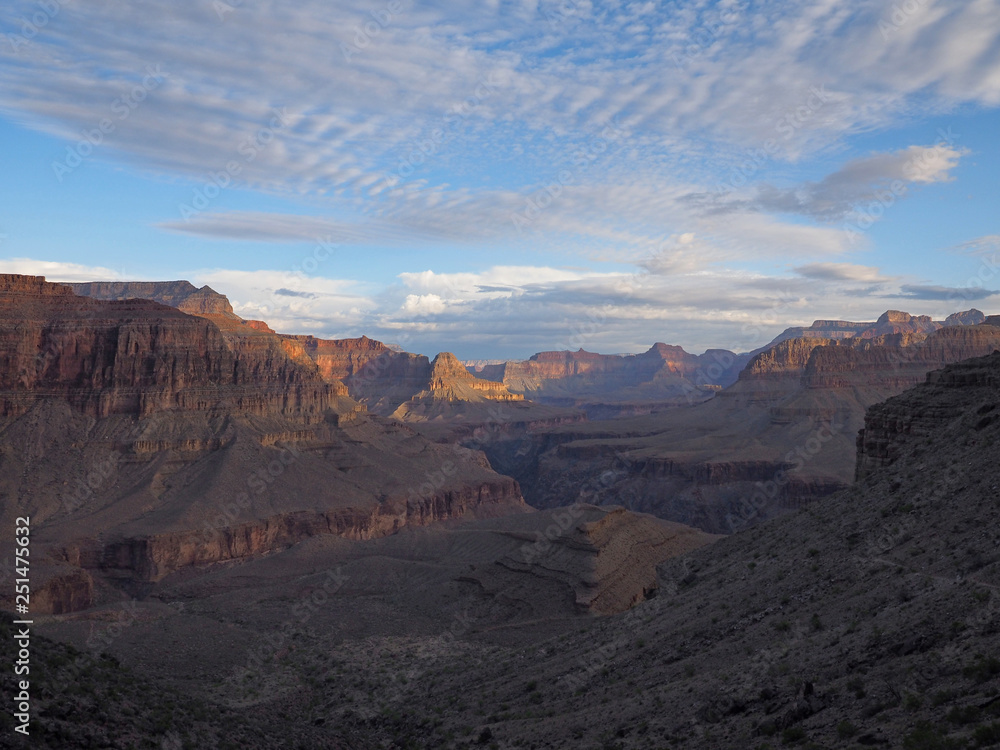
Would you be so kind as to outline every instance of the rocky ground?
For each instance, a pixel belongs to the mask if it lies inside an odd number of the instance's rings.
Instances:
[[[374,541],[373,556],[330,599],[336,615],[318,614],[243,670],[211,674],[211,661],[186,681],[179,675],[205,661],[195,656],[214,608],[246,596],[237,585],[247,566],[221,570],[195,587],[215,581],[216,597],[185,599],[183,580],[156,606],[179,611],[152,629],[175,659],[174,667],[151,671],[141,658],[143,624],[127,625],[105,650],[143,674],[157,674],[155,690],[180,692],[213,717],[229,717],[240,728],[265,718],[270,727],[245,745],[380,748],[481,747],[504,748],[988,748],[1000,744],[1000,470],[995,462],[1000,438],[1000,359],[1000,354],[958,365],[870,412],[862,445],[863,477],[855,486],[799,511],[746,530],[661,565],[659,594],[623,613],[601,617],[558,612],[552,596],[536,597],[537,618],[495,594],[472,593],[477,585],[430,563],[430,559],[475,560],[483,545],[449,536],[449,554],[440,556],[442,539],[425,535],[402,565],[402,536]],[[283,603],[253,587],[259,602],[243,611],[274,622],[324,581],[318,571],[285,590]],[[224,747],[212,722],[199,725],[185,713],[161,723],[159,738],[184,731],[192,747]],[[346,545],[348,540],[315,539],[261,563],[298,571],[295,554],[320,559],[307,545]],[[126,667],[81,684],[87,700],[118,707],[124,691],[107,698],[104,685]],[[70,630],[92,624],[67,620],[49,627],[49,634],[73,641]],[[286,730],[284,744],[267,744],[278,726]],[[214,627],[240,629],[243,624],[216,618]],[[89,716],[74,725],[83,731],[97,722]],[[130,747],[126,734],[115,746]]]

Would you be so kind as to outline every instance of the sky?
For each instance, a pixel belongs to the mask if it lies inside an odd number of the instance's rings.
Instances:
[[[177,3],[142,0],[7,0],[0,13],[0,272],[44,275],[51,281],[186,279],[226,294],[242,317],[266,320],[277,331],[338,338],[366,335],[427,355],[450,350],[463,359],[523,358],[542,350],[640,352],[659,340],[698,353],[710,348],[753,350],[787,327],[824,319],[872,320],[889,308],[941,318],[969,307],[1000,314],[1000,0],[869,0],[602,2],[595,0],[359,1],[193,0]]]

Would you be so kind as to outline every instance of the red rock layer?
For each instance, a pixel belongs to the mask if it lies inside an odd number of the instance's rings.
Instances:
[[[710,350],[702,355],[692,355],[679,346],[656,343],[643,354],[623,356],[598,354],[582,350],[537,353],[525,361],[483,366],[480,377],[504,383],[513,392],[529,394],[560,389],[560,396],[576,392],[613,392],[659,381],[675,381],[680,388],[684,381],[698,386],[727,385],[733,382],[746,359],[726,350]]]
[[[323,382],[318,373],[293,361],[279,346],[231,346],[216,324],[149,300],[103,301],[75,295],[68,286],[46,283],[42,277],[0,276],[0,416],[21,414],[40,398],[60,397],[95,418],[118,413],[143,415],[165,410],[202,410],[221,406],[251,413],[282,413],[317,416],[329,407],[338,390]]]

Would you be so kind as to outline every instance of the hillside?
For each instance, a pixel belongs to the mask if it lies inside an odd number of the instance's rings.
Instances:
[[[421,679],[435,682],[437,700],[462,696],[451,716],[452,727],[466,722],[503,748],[529,742],[557,747],[613,747],[742,748],[787,745],[820,747],[993,748],[1000,740],[1000,576],[997,446],[999,442],[1000,353],[950,366],[921,385],[870,410],[858,454],[860,483],[806,509],[737,534],[661,567],[663,594],[622,615],[594,622],[581,631],[530,646],[498,648],[479,638],[472,652],[475,672],[447,673],[443,660],[421,672]],[[431,707],[413,690],[406,697],[425,710]],[[501,708],[490,715],[477,712],[480,701]]]

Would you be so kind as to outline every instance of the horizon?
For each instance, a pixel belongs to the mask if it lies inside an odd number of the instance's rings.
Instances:
[[[670,6],[551,2],[473,6],[448,2],[419,7],[408,1],[309,3],[279,12],[267,0],[244,0],[181,8],[145,2],[94,7],[17,0],[0,11],[0,132],[4,139],[6,189],[0,219],[0,271],[73,281],[181,278],[223,290],[241,317],[266,320],[277,331],[329,338],[372,337],[414,351],[461,351],[463,359],[515,359],[543,350],[640,351],[649,339],[700,349],[754,350],[785,328],[819,319],[874,320],[884,310],[910,307],[937,320],[969,307],[988,309],[997,302],[1000,232],[995,217],[1000,151],[1000,2],[870,2],[761,5],[740,0]]]
[[[431,360],[438,354],[446,352],[454,354],[463,364],[486,361],[502,362],[507,361],[525,361],[537,354],[549,352],[582,352],[621,357],[635,356],[649,351],[657,345],[678,346],[688,353],[700,356],[714,349],[723,349],[739,356],[750,354],[755,350],[729,350],[724,347],[708,347],[700,351],[695,347],[661,339],[654,340],[643,349],[630,352],[602,352],[581,346],[574,349],[541,349],[522,356],[505,357],[464,356],[448,349],[444,349],[432,352],[411,350],[394,341],[388,341],[362,333],[356,336],[342,338],[365,338],[378,341],[390,348],[425,356]],[[954,310],[940,318],[920,313],[913,313],[907,310],[888,309],[871,320],[859,320],[853,321],[842,318],[814,318],[809,324],[799,324],[785,325],[775,332],[763,346],[767,346],[777,336],[795,328],[807,328],[820,322],[876,323],[891,312],[898,312],[916,317],[927,317],[937,323],[943,323],[946,317],[953,314],[972,312],[979,312],[989,318],[991,313],[972,307],[964,310]],[[94,283],[156,283],[192,283],[186,279],[155,280],[111,280],[94,280]],[[262,321],[267,324],[278,334],[310,335],[276,329],[267,319]],[[216,289],[208,285],[203,285],[212,291],[227,297],[224,290]],[[60,283],[47,278],[42,275],[43,279],[51,283]],[[756,330],[751,333],[756,338],[760,333]],[[70,281],[61,283],[78,283]]]

